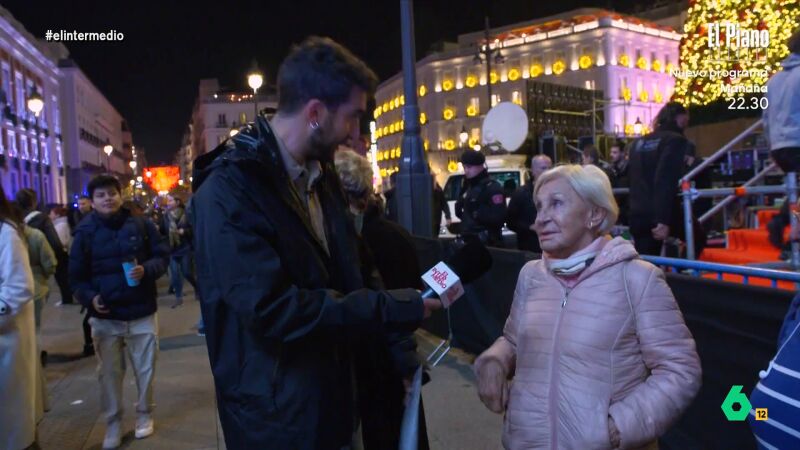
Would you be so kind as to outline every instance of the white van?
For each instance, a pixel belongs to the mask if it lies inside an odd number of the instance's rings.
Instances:
[[[518,187],[530,182],[529,172],[525,166],[526,155],[508,154],[510,155],[490,155],[486,157],[486,164],[490,177],[504,187],[507,204],[511,195]],[[458,198],[464,179],[463,169],[459,162],[459,170],[449,175],[443,188],[445,199],[452,216],[452,223],[448,228],[443,212],[439,238],[454,238],[460,231],[460,220],[455,213],[455,203]],[[502,233],[505,237],[515,234],[504,225]]]

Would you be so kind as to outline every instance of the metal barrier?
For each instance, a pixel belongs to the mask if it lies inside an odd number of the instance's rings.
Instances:
[[[687,259],[695,260],[696,256],[694,252],[694,234],[691,203],[696,198],[699,191],[695,190],[691,181],[694,177],[727,153],[738,143],[763,124],[763,119],[759,119],[682,178],[679,183],[683,200],[685,232],[685,240],[687,252]],[[732,200],[731,195],[736,196],[771,192],[767,191],[758,192],[758,187],[747,186],[756,182],[766,174],[766,169],[747,182],[743,187],[734,188],[732,192],[720,194],[729,196],[723,201],[725,205]],[[798,197],[797,188],[796,172],[785,173],[785,180],[782,193],[787,194],[787,199],[794,208]],[[791,256],[792,266],[796,271],[800,266],[800,243],[794,242],[790,245],[792,249]],[[796,214],[790,214],[791,229],[795,230],[798,224]],[[724,205],[705,213],[701,218],[706,220],[711,216],[712,211],[716,212],[724,207]],[[710,192],[708,196],[715,196]],[[705,190],[709,191],[721,191],[719,190]]]
[[[711,208],[711,209],[698,218],[698,220],[701,224],[706,222],[711,217],[724,208],[738,197],[735,195],[729,195]],[[750,187],[761,181],[766,175],[777,167],[776,163],[772,163],[741,186],[746,188]],[[723,228],[727,229],[727,225]]]
[[[777,287],[777,281],[789,281],[800,285],[800,273],[760,268],[713,263],[683,259],[654,256],[641,255],[641,258],[656,265],[671,267],[677,269],[687,269],[691,270],[693,275],[698,276],[700,272],[712,272],[717,274],[717,280],[723,280],[723,274],[727,274],[742,275],[744,284],[748,284],[751,277],[768,279],[771,280],[773,288]]]

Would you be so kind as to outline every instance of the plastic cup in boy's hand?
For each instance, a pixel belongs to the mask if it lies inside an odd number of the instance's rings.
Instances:
[[[130,259],[122,263],[123,270],[126,278],[127,284],[132,287],[138,286],[142,276],[134,276],[134,269],[141,266],[137,266],[137,261],[135,257],[131,257]]]

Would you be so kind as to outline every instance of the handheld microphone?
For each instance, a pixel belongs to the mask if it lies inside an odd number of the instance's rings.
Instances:
[[[422,298],[438,297],[442,302],[445,308],[449,308],[452,303],[464,294],[463,284],[468,284],[488,272],[492,265],[492,258],[486,247],[477,242],[469,242],[457,251],[443,262],[439,262],[422,276],[423,281],[428,287],[422,294]]]

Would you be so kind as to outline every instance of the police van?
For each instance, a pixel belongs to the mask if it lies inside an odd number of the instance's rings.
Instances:
[[[488,169],[489,176],[503,187],[507,205],[510,197],[517,188],[530,182],[530,175],[525,165],[526,155],[490,155],[486,157],[486,165]],[[461,191],[465,176],[463,169],[460,163],[457,171],[450,174],[446,180],[443,188],[444,196],[451,214],[452,221],[451,225],[447,226],[445,217],[443,212],[439,236],[441,238],[453,238],[460,232],[461,226],[460,220],[455,213],[455,204]],[[515,234],[504,225],[502,232],[504,236],[510,236]]]

